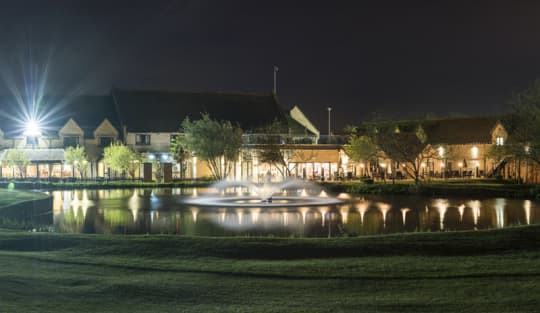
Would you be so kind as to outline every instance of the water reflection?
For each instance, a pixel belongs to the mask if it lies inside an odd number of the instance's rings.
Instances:
[[[346,202],[333,206],[309,206],[293,208],[230,208],[186,206],[180,200],[184,197],[189,197],[202,192],[196,189],[164,189],[94,190],[52,191],[54,220],[57,231],[66,232],[97,233],[168,233],[194,235],[223,236],[245,235],[252,236],[296,236],[300,237],[319,236],[368,235],[399,232],[466,230],[471,229],[499,228],[514,225],[539,223],[538,214],[540,207],[537,201],[523,200],[512,200],[501,198],[479,200],[475,199],[430,198],[405,196],[384,197],[374,196],[355,198],[347,194],[339,195]]]

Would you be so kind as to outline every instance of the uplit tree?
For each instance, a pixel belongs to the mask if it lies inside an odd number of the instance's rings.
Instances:
[[[371,161],[376,160],[380,153],[380,152],[377,146],[374,142],[372,137],[365,135],[360,135],[356,133],[356,129],[354,129],[350,136],[348,143],[344,146],[344,150],[351,160],[358,162],[368,163]]]
[[[13,167],[17,168],[19,173],[19,177],[22,178],[26,177],[27,168],[30,163],[24,151],[20,149],[9,149],[4,156],[3,160],[7,166]]]
[[[513,146],[511,150],[504,148],[506,152],[518,153],[527,158],[540,165],[540,80],[536,80],[529,88],[517,94],[511,101],[513,109],[513,113],[510,118],[505,122],[510,134],[510,138]]]
[[[71,165],[73,169],[73,172],[78,171],[80,178],[84,178],[84,174],[86,170],[88,162],[86,153],[84,147],[78,146],[76,147],[69,147],[65,150],[64,155],[65,163]]]
[[[185,178],[185,174],[188,160],[189,160],[190,154],[182,144],[180,136],[175,136],[171,141],[170,151],[172,156],[180,167],[180,177],[181,179]]]
[[[219,121],[210,118],[208,114],[202,114],[201,119],[192,121],[187,117],[182,123],[184,136],[180,137],[180,142],[183,147],[192,152],[199,158],[207,162],[213,175],[217,179],[222,179],[227,177],[232,170],[234,163],[238,158],[242,142],[242,131],[239,127],[234,125],[229,121]]]
[[[414,179],[415,184],[419,183],[422,177],[421,168],[422,164],[428,160],[438,157],[432,148],[430,148],[427,142],[427,137],[422,128],[418,126],[421,124],[409,125],[408,129],[400,129],[399,125],[392,123],[387,123],[379,126],[372,129],[371,135],[375,143],[388,158],[403,165],[401,169],[408,175]]]
[[[291,169],[289,166],[290,161],[295,157],[295,149],[288,149],[283,141],[283,134],[287,134],[287,126],[278,120],[274,120],[272,123],[263,127],[258,130],[259,135],[258,135],[256,143],[258,148],[257,155],[260,162],[275,166],[282,176],[283,177],[287,177],[291,176]]]
[[[139,168],[141,159],[140,155],[121,143],[114,143],[105,148],[103,153],[104,159],[104,163],[111,169],[115,171],[123,174],[127,173],[132,179],[135,177],[136,170]]]

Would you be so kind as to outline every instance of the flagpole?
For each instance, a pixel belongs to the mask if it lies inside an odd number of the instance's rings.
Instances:
[[[273,94],[276,95],[277,95],[277,77],[278,67],[274,65],[274,69],[273,73],[274,75],[273,79],[274,77],[274,81]]]

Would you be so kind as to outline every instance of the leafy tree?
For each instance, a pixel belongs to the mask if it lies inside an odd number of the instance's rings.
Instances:
[[[291,176],[291,170],[289,167],[289,162],[295,156],[294,149],[288,149],[284,146],[285,142],[282,142],[283,138],[283,134],[287,133],[287,127],[281,122],[275,119],[272,123],[258,130],[259,135],[257,139],[257,143],[258,147],[257,154],[260,162],[275,166],[284,178]]]
[[[26,173],[27,167],[30,163],[24,151],[20,149],[9,149],[4,156],[3,160],[7,166],[14,167],[18,168],[20,178],[22,178],[26,177]]]
[[[380,125],[372,130],[371,134],[374,141],[386,156],[395,162],[405,165],[402,169],[418,184],[421,178],[421,164],[428,159],[438,157],[430,147],[427,142],[427,137],[420,127],[415,127],[412,125],[403,130],[397,124],[389,123],[384,125]]]
[[[127,173],[133,179],[135,175],[136,170],[139,168],[141,159],[140,155],[121,143],[114,143],[105,148],[103,153],[104,159],[104,163],[108,166],[113,170],[122,173],[122,174]]]
[[[517,94],[511,101],[513,108],[513,113],[511,117],[506,123],[509,129],[510,137],[509,139],[514,147],[510,151],[517,153],[516,158],[520,153],[540,165],[540,80],[536,80],[529,88]]]
[[[207,162],[213,175],[217,179],[221,179],[225,178],[229,175],[233,168],[234,163],[237,159],[239,154],[242,142],[242,131],[239,127],[234,125],[229,121],[218,121],[210,118],[208,114],[202,114],[201,119],[192,121],[187,117],[182,123],[182,127],[184,132],[184,136],[180,138],[181,144],[189,151],[194,152],[197,157]]]
[[[75,174],[76,170],[79,174],[80,178],[84,178],[84,173],[87,167],[87,156],[84,147],[79,146],[75,147],[69,147],[65,150],[64,155],[65,163],[71,165]]]
[[[187,167],[187,163],[190,157],[190,154],[182,145],[181,137],[177,136],[172,139],[170,149],[173,158],[180,166],[180,177],[181,179],[185,178],[185,174]]]
[[[347,143],[344,147],[344,152],[348,155],[350,159],[356,162],[362,162],[367,163],[370,161],[375,160],[379,156],[380,152],[377,146],[373,141],[372,137],[365,135],[359,135],[355,131],[350,134],[348,145]]]

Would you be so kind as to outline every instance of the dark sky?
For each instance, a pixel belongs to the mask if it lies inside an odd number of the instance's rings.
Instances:
[[[271,92],[272,86],[272,67],[278,65],[278,95],[284,108],[299,105],[321,130],[326,131],[327,106],[332,106],[333,129],[369,118],[375,113],[384,117],[400,118],[420,116],[428,113],[437,116],[484,114],[496,114],[509,111],[507,100],[539,76],[540,62],[540,2],[536,1],[285,1],[271,0],[229,1],[132,1],[19,0],[0,2],[0,67],[4,81],[1,87],[5,91],[10,82],[21,89],[23,72],[28,83],[36,73],[42,73],[48,63],[47,93],[105,93],[113,86],[128,88],[164,89],[187,91]]]

